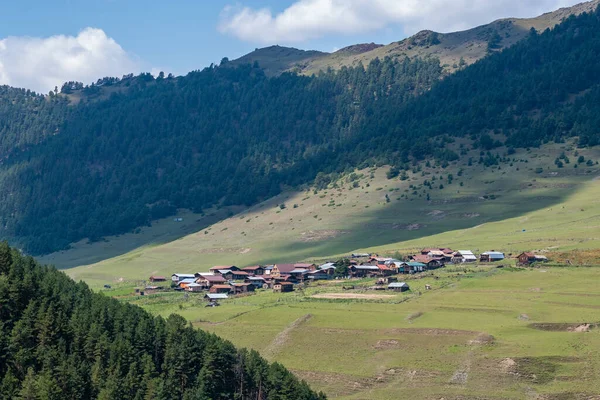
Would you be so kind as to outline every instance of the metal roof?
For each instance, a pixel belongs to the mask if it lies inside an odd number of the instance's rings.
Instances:
[[[220,269],[216,271],[220,272],[219,273],[223,275],[224,274],[226,274],[232,272],[231,270],[225,269]]]
[[[193,274],[187,274],[175,273],[171,275],[173,276],[177,276],[179,278],[192,278],[196,276]]]
[[[289,274],[294,273],[308,273],[309,271],[308,269],[302,268],[296,268],[288,273],[291,273]]]
[[[407,262],[406,264],[410,266],[417,267],[424,267],[427,265],[419,262]]]
[[[481,253],[484,255],[495,256],[499,256],[504,257],[504,254],[500,252],[495,251],[491,251],[489,252]]]
[[[328,269],[335,268],[335,263],[332,262],[328,262],[318,267],[320,269]]]
[[[388,288],[396,288],[409,287],[409,285],[407,283],[403,282],[393,282],[395,283],[390,283],[388,286]]]
[[[209,293],[204,296],[208,297],[210,299],[228,299],[228,295],[223,293]]]
[[[179,281],[180,285],[182,283],[191,283],[195,282],[195,278],[185,278],[187,279],[183,279]]]
[[[472,251],[468,250],[458,250],[457,253],[459,253],[463,256],[470,255],[474,255]]]
[[[189,284],[186,286],[191,287],[198,287],[203,286],[197,283],[194,282]]]

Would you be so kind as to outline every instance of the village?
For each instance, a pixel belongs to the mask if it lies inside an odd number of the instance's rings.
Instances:
[[[356,253],[335,263],[329,262],[319,265],[312,263],[288,263],[239,267],[233,265],[211,267],[208,272],[184,273],[175,273],[171,275],[169,288],[162,284],[170,280],[165,276],[149,276],[149,284],[143,289],[135,289],[141,296],[170,288],[174,290],[189,293],[202,293],[211,306],[218,306],[218,301],[234,296],[250,294],[258,289],[269,290],[278,293],[292,292],[298,287],[302,287],[316,281],[338,279],[352,280],[368,278],[377,279],[374,289],[401,292],[410,291],[410,286],[399,277],[403,275],[418,274],[452,265],[458,265],[472,263],[498,263],[508,258],[504,253],[497,251],[484,252],[476,256],[472,251],[466,250],[454,251],[448,248],[424,248],[418,254],[410,255],[404,260],[364,253]],[[515,257],[517,264],[523,266],[549,261],[545,256],[529,252],[524,252]]]

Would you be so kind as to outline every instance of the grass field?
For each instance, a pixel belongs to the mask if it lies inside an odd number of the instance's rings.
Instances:
[[[292,262],[343,255],[359,249],[370,249],[383,252],[401,251],[424,244],[438,246],[452,246],[476,249],[504,248],[507,252],[530,249],[563,248],[599,245],[594,238],[600,235],[592,217],[600,212],[595,198],[600,190],[593,179],[598,173],[598,165],[576,167],[575,149],[566,143],[529,151],[520,151],[498,166],[486,168],[476,163],[468,167],[468,159],[479,160],[479,152],[472,151],[459,162],[446,167],[421,165],[422,171],[410,173],[407,180],[386,179],[387,167],[355,172],[355,176],[347,175],[330,184],[327,189],[316,191],[312,188],[297,192],[287,192],[199,231],[162,245],[151,244],[139,247],[120,255],[106,254],[103,247],[113,243],[124,244],[140,235],[131,234],[120,238],[109,238],[107,243],[87,245],[41,259],[63,267],[71,267],[80,259],[79,267],[67,271],[73,278],[85,280],[95,288],[107,283],[145,279],[150,275],[205,271],[213,265],[248,265],[259,263]],[[594,161],[600,159],[600,149],[579,149],[579,154]],[[564,151],[572,161],[563,168],[557,168],[553,162]],[[151,238],[153,232],[175,223],[170,220],[141,234]],[[425,180],[432,182],[431,189],[423,185]],[[94,263],[103,256],[110,259]],[[453,177],[452,183],[447,182],[450,173]],[[91,257],[97,257],[93,262],[87,262]]]
[[[265,291],[250,296],[224,301],[220,307],[206,309],[200,295],[186,298],[180,293],[123,298],[158,314],[180,313],[198,327],[216,333],[237,345],[256,349],[269,359],[281,362],[316,388],[324,391],[332,398],[346,399],[457,398],[563,399],[582,398],[600,394],[600,331],[592,325],[600,322],[600,268],[552,267],[524,269],[475,266],[467,268],[446,268],[420,279],[406,277],[413,291],[375,300],[326,300],[313,297],[317,295],[341,293],[342,282],[329,282],[288,294],[276,294]],[[374,292],[361,289],[374,283],[364,279],[355,283],[357,290],[343,293],[369,294]],[[434,290],[424,291],[425,284],[431,284]]]
[[[387,167],[356,172],[356,176],[345,175],[325,189],[289,192],[174,241],[160,245],[145,246],[104,261],[66,270],[73,278],[86,280],[94,289],[110,282],[114,287],[104,293],[141,306],[157,315],[181,314],[195,326],[231,340],[235,345],[257,349],[268,359],[279,361],[331,398],[350,399],[582,399],[600,395],[600,267],[559,267],[567,257],[576,263],[597,264],[600,246],[600,184],[597,165],[576,164],[575,150],[569,143],[518,152],[497,167],[467,166],[468,157],[478,160],[480,154],[471,152],[460,162],[446,167],[422,165],[422,171],[410,174],[407,180],[386,179]],[[345,292],[340,281],[326,282],[290,294],[276,294],[268,291],[224,301],[220,307],[205,308],[201,295],[170,292],[141,297],[132,295],[134,285],[143,285],[149,274],[204,271],[213,265],[222,265],[332,259],[364,248],[381,254],[406,253],[423,246],[446,246],[480,251],[494,249],[513,254],[527,249],[547,252],[555,262],[537,269],[518,269],[506,261],[502,270],[491,266],[448,267],[425,276],[406,277],[413,291],[396,295],[366,290],[374,281],[352,281],[359,289]],[[600,149],[578,150],[580,154],[593,161],[600,159]],[[572,161],[559,169],[553,162],[563,151]],[[77,250],[98,257],[98,249],[91,246]],[[431,190],[422,184],[435,177]],[[55,259],[74,257],[67,251]],[[153,236],[151,227],[143,235]],[[165,220],[162,230],[172,222]]]

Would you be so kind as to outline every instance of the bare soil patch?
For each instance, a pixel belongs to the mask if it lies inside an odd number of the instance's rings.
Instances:
[[[398,340],[390,339],[385,339],[381,340],[378,340],[376,344],[374,346],[375,349],[379,350],[383,350],[396,349],[400,348],[400,343]]]
[[[369,294],[347,293],[325,293],[321,294],[317,294],[312,296],[312,298],[325,299],[352,299],[373,300],[390,299],[394,297],[393,295]]]
[[[479,333],[476,338],[469,341],[469,345],[489,345],[494,344],[495,340],[494,336],[491,335],[486,333]]]
[[[534,323],[529,325],[530,328],[547,331],[560,332],[587,332],[594,328],[595,328],[599,325],[596,323]]]
[[[502,360],[501,360],[499,364],[500,370],[505,374],[511,374],[515,373],[516,365],[517,365],[516,361],[511,358],[506,358]]]

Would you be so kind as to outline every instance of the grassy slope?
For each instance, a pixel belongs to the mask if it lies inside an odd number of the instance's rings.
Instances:
[[[345,66],[353,66],[361,62],[366,65],[375,58],[396,57],[427,57],[432,56],[440,59],[447,72],[455,71],[462,57],[468,66],[487,55],[487,44],[494,31],[499,33],[502,39],[500,43],[501,48],[509,47],[525,37],[531,28],[541,31],[553,27],[571,14],[579,14],[596,9],[600,1],[594,0],[532,18],[519,19],[510,17],[464,31],[443,34],[439,34],[440,44],[428,46],[425,40],[431,32],[424,31],[401,41],[392,43],[369,51],[349,52],[344,49],[333,53],[310,52],[277,46],[259,49],[240,58],[232,63],[250,63],[257,61],[272,75],[288,70],[294,70],[309,75],[331,68],[335,70]]]
[[[470,248],[505,248],[509,251],[528,250],[532,245],[521,241],[513,244],[516,226],[504,221],[505,231],[495,229],[494,234],[505,237],[506,241],[487,240],[483,234],[493,221],[517,220],[518,230],[529,229],[522,237],[538,237],[544,223],[552,226],[559,216],[562,222],[571,222],[575,228],[581,226],[574,222],[593,213],[595,201],[587,191],[596,187],[589,183],[598,172],[597,166],[574,168],[574,149],[568,145],[551,145],[538,150],[520,151],[511,157],[518,161],[492,168],[466,165],[468,156],[462,161],[445,169],[440,167],[424,168],[425,175],[413,173],[408,181],[388,180],[385,176],[386,168],[375,169],[372,179],[369,171],[362,171],[358,189],[353,187],[346,177],[337,182],[339,187],[319,191],[316,195],[312,190],[286,193],[200,231],[163,245],[142,247],[120,256],[97,263],[67,270],[72,277],[85,280],[96,287],[109,282],[142,280],[154,273],[169,275],[175,272],[205,271],[213,265],[248,265],[256,263],[293,262],[308,259],[320,259],[376,246],[378,250],[392,251],[426,244],[453,245]],[[445,236],[452,241],[428,239],[433,235],[471,227],[471,241],[457,242],[459,236],[452,234]],[[455,176],[451,185],[444,180],[444,189],[439,189],[439,178],[431,191],[421,186],[425,179],[431,180],[433,175],[446,177],[450,173]],[[557,204],[574,200],[573,193],[581,191],[581,207],[579,203],[564,210],[578,210],[583,207],[586,211],[557,212]],[[525,224],[524,217],[536,212],[543,214],[549,208],[555,209],[547,219]],[[565,150],[573,162],[558,170],[552,161]],[[600,160],[600,149],[579,150],[587,159]],[[60,268],[62,259],[69,258],[68,251],[54,259]],[[98,247],[91,247],[87,250],[93,255],[102,250]],[[537,167],[544,167],[544,174],[535,174]],[[551,242],[553,230],[545,230]],[[563,229],[554,229],[556,233],[565,236]],[[460,178],[457,173],[462,167],[465,173]],[[416,185],[417,196],[408,185]],[[283,211],[277,206],[282,203],[287,204]],[[418,240],[407,245],[395,243]],[[477,160],[479,155],[475,150],[471,155]],[[549,246],[541,243],[535,249]],[[426,201],[426,192],[432,200]],[[483,196],[496,196],[495,200]],[[580,236],[590,235],[588,231]]]
[[[600,328],[586,333],[561,331],[553,332],[532,329],[531,323],[578,323],[600,322],[600,298],[597,293],[600,268],[567,268],[553,267],[520,271],[481,266],[465,271],[448,269],[436,271],[434,277],[409,280],[413,293],[392,295],[387,301],[329,301],[312,299],[313,294],[341,292],[341,283],[332,282],[289,294],[261,292],[256,295],[225,301],[219,308],[205,308],[200,296],[185,298],[179,293],[142,297],[129,297],[130,301],[158,314],[180,313],[200,328],[214,332],[238,345],[254,348],[272,360],[277,360],[307,380],[314,388],[324,390],[332,398],[355,399],[442,398],[497,398],[532,398],[542,394],[573,393],[600,394],[597,374],[600,369]],[[425,284],[432,284],[433,291],[424,291]],[[372,281],[352,282],[368,286]]]

